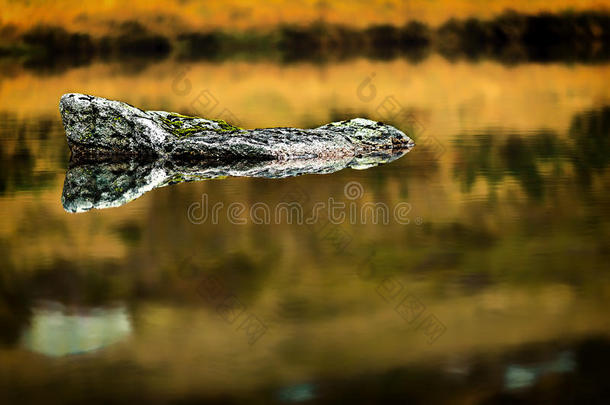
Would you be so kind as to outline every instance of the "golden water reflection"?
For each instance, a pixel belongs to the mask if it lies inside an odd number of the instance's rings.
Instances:
[[[608,149],[610,91],[607,65],[522,65],[507,67],[491,63],[465,64],[430,58],[421,63],[357,61],[323,66],[232,63],[180,65],[162,62],[132,74],[115,65],[95,65],[44,77],[25,71],[0,79],[1,143],[0,208],[0,257],[2,267],[0,317],[3,324],[0,373],[14,375],[14,391],[23,394],[64,379],[97,393],[135,395],[142,386],[151,398],[240,398],[255,392],[268,399],[325,397],[368,374],[387,382],[386,375],[412,366],[419,373],[429,373],[440,386],[477,381],[482,390],[457,389],[459,399],[472,403],[514,384],[560,384],[563,375],[575,372],[565,364],[579,363],[590,346],[602,354],[605,339],[610,329],[606,309],[610,294],[607,264],[610,251]],[[147,109],[202,112],[194,98],[206,90],[218,103],[207,115],[214,119],[230,112],[245,128],[282,125],[311,127],[350,115],[385,120],[413,134],[418,144],[406,157],[380,167],[284,179],[237,178],[176,185],[155,190],[122,207],[79,214],[65,213],[60,200],[69,155],[56,106],[62,92],[77,91],[122,100]],[[332,198],[341,203],[410,203],[409,223],[269,224],[234,224],[222,215],[217,223],[192,224],[186,210],[206,194],[211,203],[276,204],[295,194],[305,206]],[[125,337],[96,351],[55,358],[21,341],[29,329],[52,338],[40,325],[39,300],[54,300],[66,307],[55,316],[67,321],[76,307],[89,311],[122,302],[131,325]],[[363,190],[356,200],[345,194],[345,185],[355,180]],[[252,345],[252,324],[254,318],[266,328]],[[436,319],[445,329],[415,327],[424,319]],[[187,95],[171,90],[187,81],[192,86]],[[61,341],[70,328],[64,328],[55,335]],[[421,396],[429,399],[442,393],[428,392]],[[190,67],[186,76],[176,76],[184,67]],[[413,394],[417,385],[404,383]],[[526,365],[528,358],[540,365]]]

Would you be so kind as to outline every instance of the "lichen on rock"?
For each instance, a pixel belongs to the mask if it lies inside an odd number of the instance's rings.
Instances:
[[[243,129],[221,120],[214,120],[161,111],[144,111],[125,103],[77,93],[70,93],[62,96],[60,102],[60,110],[69,146],[75,159],[84,158],[157,158],[175,160],[229,160],[233,159],[274,160],[351,157],[382,150],[408,149],[415,145],[411,139],[402,132],[392,126],[362,118],[330,123],[314,129],[285,128]]]
[[[81,212],[96,208],[106,208],[120,206],[155,188],[182,182],[239,176],[252,177],[279,178],[309,174],[327,174],[346,168],[364,169],[394,160],[408,152],[414,145],[410,138],[396,128],[382,123],[360,118],[330,123],[314,129],[272,128],[246,130],[221,120],[214,120],[161,111],[144,111],[125,103],[87,95],[72,93],[61,97],[60,110],[72,156],[71,166],[66,175],[62,199],[63,207],[70,212]]]

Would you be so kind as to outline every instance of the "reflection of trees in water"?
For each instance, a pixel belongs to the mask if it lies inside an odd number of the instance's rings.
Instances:
[[[58,300],[65,305],[79,305],[92,306],[103,305],[121,298],[120,289],[125,285],[124,281],[116,281],[122,277],[116,276],[117,266],[111,262],[91,263],[83,269],[71,261],[57,260],[51,264],[26,272],[18,271],[10,261],[9,255],[3,254],[2,272],[0,274],[0,305],[7,310],[0,312],[0,342],[11,345],[17,342],[23,327],[29,323],[32,304],[38,300]]]
[[[60,73],[72,67],[85,66],[91,64],[97,57],[105,62],[119,60],[125,62],[125,66],[131,70],[140,70],[148,64],[166,57],[169,53],[171,48],[169,39],[161,35],[151,33],[142,25],[135,21],[126,21],[113,27],[113,34],[96,39],[87,33],[74,33],[66,31],[63,27],[39,25],[32,28],[22,35],[21,40],[26,48],[30,50],[24,59],[24,66],[40,74]]]
[[[456,143],[457,158],[454,164],[454,177],[460,180],[464,191],[470,192],[477,178],[483,177],[490,186],[496,186],[510,176],[517,179],[529,197],[540,200],[544,195],[549,176],[566,175],[568,165],[572,164],[576,168],[578,175],[574,180],[581,186],[586,187],[590,184],[592,176],[606,168],[610,160],[610,106],[597,110],[587,111],[574,116],[569,132],[570,138],[565,141],[552,132],[541,131],[533,135],[510,134],[506,136],[501,133],[484,133],[468,137],[460,136]],[[553,170],[549,173],[542,169],[551,162]]]
[[[598,110],[593,110],[577,115],[572,121],[569,133],[570,137],[574,139],[574,150],[572,156],[573,163],[578,173],[580,184],[586,187],[590,186],[592,178],[595,174],[600,172],[607,167],[610,162],[610,106],[606,106]]]
[[[182,257],[176,256],[174,260],[155,269],[134,265],[133,261],[141,261],[140,252],[134,252],[133,257],[122,262],[108,261],[86,261],[56,260],[50,264],[26,271],[17,271],[9,261],[9,255],[5,253],[0,276],[0,308],[5,308],[0,313],[0,344],[12,345],[16,343],[23,329],[30,321],[32,304],[40,300],[53,301],[69,306],[100,307],[110,303],[136,300],[165,300],[177,302],[186,302],[197,307],[215,309],[215,303],[207,301],[198,291],[198,286],[206,277],[213,276],[218,278],[228,293],[233,294],[245,305],[251,305],[262,291],[276,260],[269,254],[264,254],[260,257],[247,253],[238,251],[203,259],[199,254]],[[116,229],[119,236],[125,238],[123,226]],[[132,223],[130,232],[142,233]],[[151,274],[155,274],[154,280],[149,280]],[[185,285],[191,286],[185,292]]]
[[[474,355],[467,357],[457,357],[440,367],[436,364],[418,364],[412,367],[395,369],[382,374],[368,375],[317,384],[317,391],[322,394],[326,385],[333,385],[332,395],[346,403],[370,403],[385,397],[390,404],[398,398],[416,403],[459,403],[461,397],[471,403],[473,396],[479,399],[475,403],[489,404],[502,403],[537,403],[542,400],[558,404],[588,402],[594,398],[602,402],[610,400],[610,392],[604,379],[610,359],[610,341],[606,338],[590,338],[565,346],[547,342],[539,344],[528,345],[497,354]],[[517,390],[511,390],[506,383],[511,370],[521,370],[524,374],[531,372],[533,377]]]
[[[608,367],[610,363],[610,342],[607,337],[599,336],[568,342],[542,342],[524,345],[498,352],[478,352],[435,357],[401,367],[361,369],[346,366],[343,372],[328,373],[301,380],[284,375],[280,367],[291,362],[288,357],[274,364],[276,378],[261,377],[252,388],[241,387],[238,372],[234,381],[241,390],[226,391],[226,385],[212,392],[199,389],[187,384],[177,386],[158,383],[161,381],[176,381],[166,376],[178,373],[183,368],[132,361],[108,359],[80,358],[80,367],[51,368],[47,363],[35,364],[44,371],[42,382],[45,387],[53,387],[53,399],[59,403],[78,397],[80,402],[95,404],[114,403],[116,398],[152,404],[167,403],[179,395],[181,404],[291,403],[344,404],[399,403],[428,404],[444,403],[509,404],[550,403],[557,404],[593,403],[600,404],[610,402],[610,388],[607,383]],[[0,381],[0,389],[7,394],[8,403],[21,403],[40,402],[40,394],[26,378],[5,378]],[[506,378],[515,370],[522,370],[523,374],[519,389],[511,389]],[[219,371],[239,369],[241,359],[233,355]],[[409,344],[405,344],[404,350],[410,350]]]
[[[275,261],[270,254],[264,253],[261,258],[257,255],[246,252],[235,251],[210,258],[203,258],[197,253],[188,257],[183,257],[163,267],[163,271],[167,273],[167,276],[178,277],[177,284],[184,282],[191,283],[195,287],[210,277],[217,279],[228,294],[233,294],[243,303],[247,305],[252,303],[264,289],[265,282],[271,274],[270,267],[274,266]],[[167,295],[168,299],[175,298],[180,287],[177,285],[172,288],[158,284],[149,292],[151,296]],[[195,304],[204,307],[209,304],[213,308],[214,302],[205,302],[205,297],[199,297]],[[211,239],[210,244],[214,243]]]
[[[53,140],[49,135],[57,131],[61,131],[61,125],[48,117],[32,120],[19,120],[14,115],[0,112],[0,195],[20,191],[39,190],[51,187],[55,178],[55,173],[45,172],[39,172],[35,169],[39,160],[54,159],[57,167],[64,165],[67,154],[65,146],[58,148],[56,153],[52,150],[57,144],[53,145]]]
[[[463,20],[452,19],[440,26],[436,33],[439,52],[449,60],[464,58],[469,60],[492,59],[505,63],[516,63],[528,61],[550,62],[554,61],[571,62],[577,61],[593,63],[607,60],[609,52],[607,41],[607,31],[609,16],[593,12],[553,14],[548,13],[529,15],[508,11],[490,20],[481,20],[474,18]]]
[[[317,21],[308,26],[282,25],[263,30],[235,31],[228,27],[223,30],[183,31],[175,36],[156,32],[137,21],[107,21],[110,33],[101,37],[79,32],[68,32],[64,27],[38,25],[19,35],[15,26],[0,26],[0,32],[7,32],[8,44],[0,44],[0,55],[24,61],[25,67],[40,73],[57,73],[72,67],[87,65],[98,59],[126,61],[130,69],[140,69],[157,60],[175,56],[183,60],[206,60],[218,62],[239,59],[270,59],[283,62],[306,61],[318,62],[337,61],[359,57],[386,60],[402,57],[416,64],[436,51],[449,60],[465,59],[470,60],[491,59],[510,64],[530,61],[571,63],[576,61],[590,63],[606,62],[610,57],[609,35],[610,15],[603,12],[579,12],[552,14],[527,15],[509,11],[488,20],[472,18],[458,20],[453,18],[437,28],[414,20],[402,26],[376,25],[361,29]]]
[[[196,294],[196,284],[204,274],[217,274],[226,286],[246,304],[254,303],[264,289],[270,276],[286,269],[280,263],[287,258],[300,261],[306,269],[318,260],[321,269],[325,261],[317,258],[329,242],[313,236],[305,239],[303,230],[288,227],[263,230],[253,226],[244,228],[246,242],[236,241],[234,228],[227,225],[194,227],[186,221],[183,202],[195,200],[191,189],[179,187],[154,199],[147,219],[133,218],[111,226],[110,233],[130,250],[121,262],[54,257],[50,263],[16,270],[17,262],[3,264],[4,271],[0,276],[0,299],[9,311],[0,317],[2,342],[12,343],[28,319],[30,303],[37,298],[53,299],[80,305],[103,305],[114,300],[135,301],[142,299],[187,301],[191,304],[205,306],[205,301]],[[483,178],[491,185],[499,185],[509,177],[516,178],[532,200],[544,198],[547,187],[552,187],[554,173],[570,173],[566,165],[579,163],[576,181],[585,186],[589,184],[586,180],[608,167],[608,142],[610,107],[579,114],[573,119],[569,139],[559,139],[554,133],[541,131],[528,137],[515,134],[506,136],[490,133],[460,138],[455,147],[457,155],[453,173],[466,190],[470,190],[477,178]],[[379,253],[379,263],[395,273],[402,271],[408,262],[408,272],[427,273],[434,279],[441,270],[470,268],[471,272],[461,280],[465,289],[477,291],[497,281],[489,265],[484,263],[477,268],[482,248],[499,255],[504,251],[503,238],[510,238],[510,230],[494,231],[486,225],[458,218],[446,225],[432,223],[419,227],[408,227],[401,235],[388,228],[388,239],[374,241]],[[46,119],[22,121],[9,117],[3,121],[0,178],[3,194],[21,190],[38,190],[53,185],[50,175],[36,173],[35,168],[44,160],[44,166],[65,167],[66,149],[63,133],[41,140],[44,135],[61,128]],[[390,166],[368,172],[365,183],[379,201],[388,188],[399,184],[407,188],[409,182],[431,175],[429,161],[421,162],[416,149],[398,170]],[[544,281],[557,280],[587,284],[596,282],[590,272],[577,272],[567,264],[564,272],[557,264],[549,266]],[[63,219],[31,216],[26,219],[33,225],[20,227],[20,233],[38,241],[51,234],[49,223],[63,225]],[[287,299],[285,310],[314,317],[301,302]],[[219,202],[228,200],[225,188],[211,183],[209,191]],[[251,197],[254,202],[271,182],[252,182]],[[299,244],[299,252],[282,252],[285,237],[294,237]],[[18,243],[12,246],[5,244],[5,262],[18,256]],[[527,282],[529,275],[526,267],[523,272],[511,271],[516,282]],[[307,185],[319,185],[314,178],[303,178],[300,187],[309,189]],[[181,260],[192,256],[192,260],[184,275]],[[150,263],[150,246],[160,247],[153,257],[156,263]],[[598,253],[589,257],[593,264],[603,259]],[[294,183],[284,181],[285,190],[291,191]],[[399,248],[406,245],[413,247],[411,251]],[[184,294],[185,284],[190,285],[188,293]],[[68,234],[61,234],[62,240],[68,240]]]
[[[533,403],[546,402],[559,404],[578,403],[604,403],[610,399],[610,390],[605,380],[610,360],[610,341],[605,337],[593,337],[566,344],[548,342],[525,345],[498,353],[488,353],[460,355],[439,362],[421,363],[381,372],[342,376],[280,387],[273,392],[288,400],[289,395],[302,396],[306,394],[318,403],[398,403],[462,403],[496,404],[501,403]],[[516,374],[519,379],[518,389],[512,379]]]
[[[0,348],[4,345],[13,345],[17,343],[20,337],[22,329],[26,326],[29,320],[31,301],[27,292],[29,286],[27,281],[22,278],[11,263],[8,244],[4,240],[0,239],[0,344]]]
[[[490,186],[496,186],[503,182],[508,175],[516,178],[530,197],[541,198],[543,194],[544,180],[540,171],[539,164],[543,161],[554,160],[557,164],[562,146],[561,141],[548,132],[542,132],[531,136],[523,137],[517,133],[506,136],[499,134],[487,133],[470,137],[459,137],[456,144],[457,157],[454,166],[454,176],[461,181],[463,190],[470,191],[478,177],[483,177]]]

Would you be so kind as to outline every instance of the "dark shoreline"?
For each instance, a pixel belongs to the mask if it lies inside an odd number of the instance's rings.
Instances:
[[[306,27],[294,26],[279,26],[267,32],[251,31],[236,33],[213,31],[182,32],[170,37],[152,32],[136,21],[122,23],[115,34],[99,37],[80,32],[69,32],[58,26],[36,26],[23,33],[17,33],[15,27],[5,26],[0,29],[6,39],[0,42],[0,59],[17,61],[25,67],[52,73],[67,67],[86,65],[95,61],[155,61],[171,58],[179,60],[220,62],[228,60],[269,60],[281,63],[302,62],[323,63],[341,61],[362,57],[378,60],[404,58],[413,63],[421,61],[435,52],[450,61],[464,61],[493,60],[507,65],[531,62],[542,63],[604,63],[610,60],[610,13],[591,12],[527,15],[508,11],[490,20],[450,20],[436,29],[419,22],[411,22],[403,26],[378,25],[361,30],[318,22]]]

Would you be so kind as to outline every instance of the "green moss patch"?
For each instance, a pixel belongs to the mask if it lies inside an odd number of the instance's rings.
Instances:
[[[205,131],[211,131],[221,133],[237,131],[241,130],[241,128],[232,125],[221,119],[215,120],[208,120],[217,123],[220,128],[216,128],[205,124],[193,124],[183,121],[186,119],[203,119],[198,117],[192,117],[174,113],[172,113],[165,117],[160,117],[160,119],[165,125],[168,130],[174,135],[179,138],[184,138],[192,136]]]

